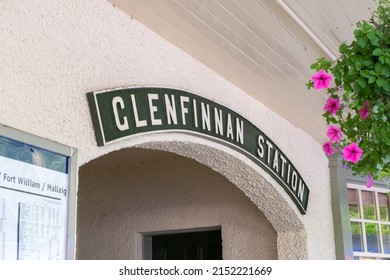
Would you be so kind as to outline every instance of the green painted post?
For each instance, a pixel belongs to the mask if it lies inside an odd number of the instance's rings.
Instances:
[[[352,238],[350,226],[349,210],[347,188],[347,171],[342,165],[342,159],[341,155],[335,155],[329,158],[330,181],[332,204],[334,230],[336,254],[336,259],[341,260],[348,260],[353,259],[353,251]]]

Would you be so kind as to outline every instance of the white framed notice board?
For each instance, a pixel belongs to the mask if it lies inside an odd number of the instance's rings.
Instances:
[[[76,189],[77,167],[77,153],[76,149],[13,129],[0,124],[0,260],[55,260],[74,259],[75,251]]]

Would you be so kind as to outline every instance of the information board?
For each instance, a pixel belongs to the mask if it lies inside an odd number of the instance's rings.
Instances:
[[[67,259],[67,240],[69,196],[70,185],[69,174],[69,157],[15,140],[0,136],[0,260],[40,260]]]

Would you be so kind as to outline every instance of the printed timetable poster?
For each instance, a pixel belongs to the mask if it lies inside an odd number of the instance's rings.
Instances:
[[[68,157],[0,136],[0,260],[41,260],[66,259],[68,201],[69,191]]]

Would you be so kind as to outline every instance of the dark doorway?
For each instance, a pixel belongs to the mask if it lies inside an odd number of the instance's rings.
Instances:
[[[165,234],[152,236],[152,258],[155,260],[222,260],[222,245],[221,230],[213,230],[211,231],[204,231],[184,233]]]

